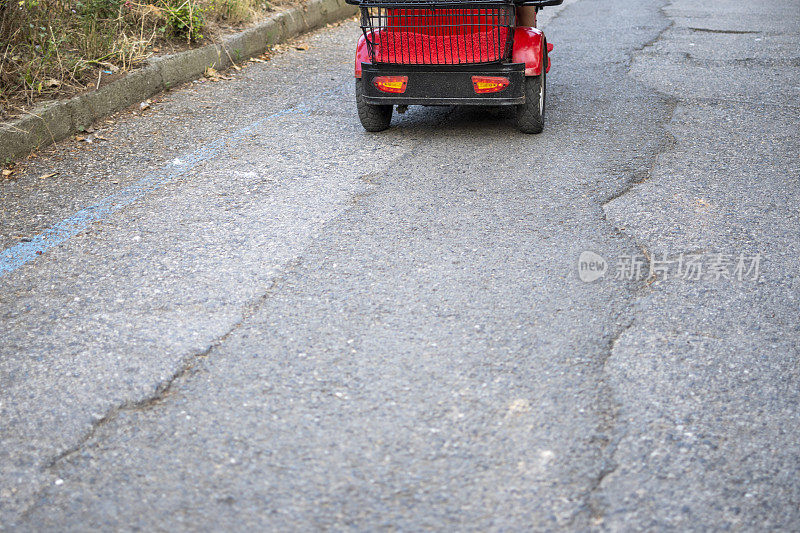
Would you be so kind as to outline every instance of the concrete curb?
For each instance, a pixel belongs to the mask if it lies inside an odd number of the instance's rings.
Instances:
[[[276,14],[254,27],[224,39],[221,45],[214,44],[176,54],[155,58],[143,67],[97,90],[62,101],[49,102],[38,107],[28,116],[0,125],[0,166],[7,160],[24,156],[34,150],[65,138],[88,126],[96,120],[144,100],[159,92],[202,76],[208,66],[221,70],[231,65],[230,57],[244,59],[261,54],[269,46],[324,25],[356,14],[357,9],[341,0],[310,0],[305,7],[300,6]]]

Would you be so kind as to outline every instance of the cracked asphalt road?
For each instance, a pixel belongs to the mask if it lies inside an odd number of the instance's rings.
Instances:
[[[164,95],[144,116],[124,115],[94,144],[61,143],[29,163],[22,178],[0,184],[0,246],[7,248],[102,200],[135,190],[141,195],[0,281],[0,530],[168,529],[711,530],[795,530],[800,528],[800,419],[799,377],[800,137],[798,133],[800,6],[795,0],[736,1],[576,0],[546,20],[548,39],[555,44],[545,134],[520,136],[506,111],[413,107],[381,135],[362,132],[354,110],[350,61],[358,27],[352,22],[308,36],[309,51],[288,50],[265,64],[250,65],[228,83],[193,83]],[[612,275],[620,258],[642,256],[644,272],[666,257],[719,255],[761,257],[759,279],[725,279],[682,279],[668,273],[629,281]],[[608,275],[592,284],[579,280],[577,260],[588,249],[608,260]]]

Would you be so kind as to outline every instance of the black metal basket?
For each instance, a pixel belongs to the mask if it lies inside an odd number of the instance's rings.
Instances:
[[[361,27],[365,37],[371,61],[376,64],[433,65],[486,64],[510,60],[512,50],[516,9],[514,3],[495,1],[471,2],[440,0],[435,2],[419,0],[365,0],[360,2],[361,12]]]

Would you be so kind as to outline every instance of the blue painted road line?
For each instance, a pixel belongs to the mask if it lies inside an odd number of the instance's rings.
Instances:
[[[129,205],[150,193],[177,179],[181,175],[239,143],[266,121],[289,114],[306,114],[311,110],[308,104],[297,105],[264,117],[238,130],[229,136],[215,140],[187,155],[176,159],[163,167],[115,193],[59,222],[32,238],[27,242],[21,242],[0,252],[0,277],[10,273],[36,258],[51,248],[64,242],[82,231],[92,224]],[[327,89],[320,96],[333,92]]]

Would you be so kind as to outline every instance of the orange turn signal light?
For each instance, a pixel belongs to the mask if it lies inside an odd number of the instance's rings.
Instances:
[[[472,82],[476,93],[480,94],[485,93],[499,92],[510,86],[510,80],[505,77],[483,76],[472,76]]]
[[[378,90],[389,93],[404,93],[407,87],[408,77],[406,76],[378,76],[373,79],[373,83]]]

